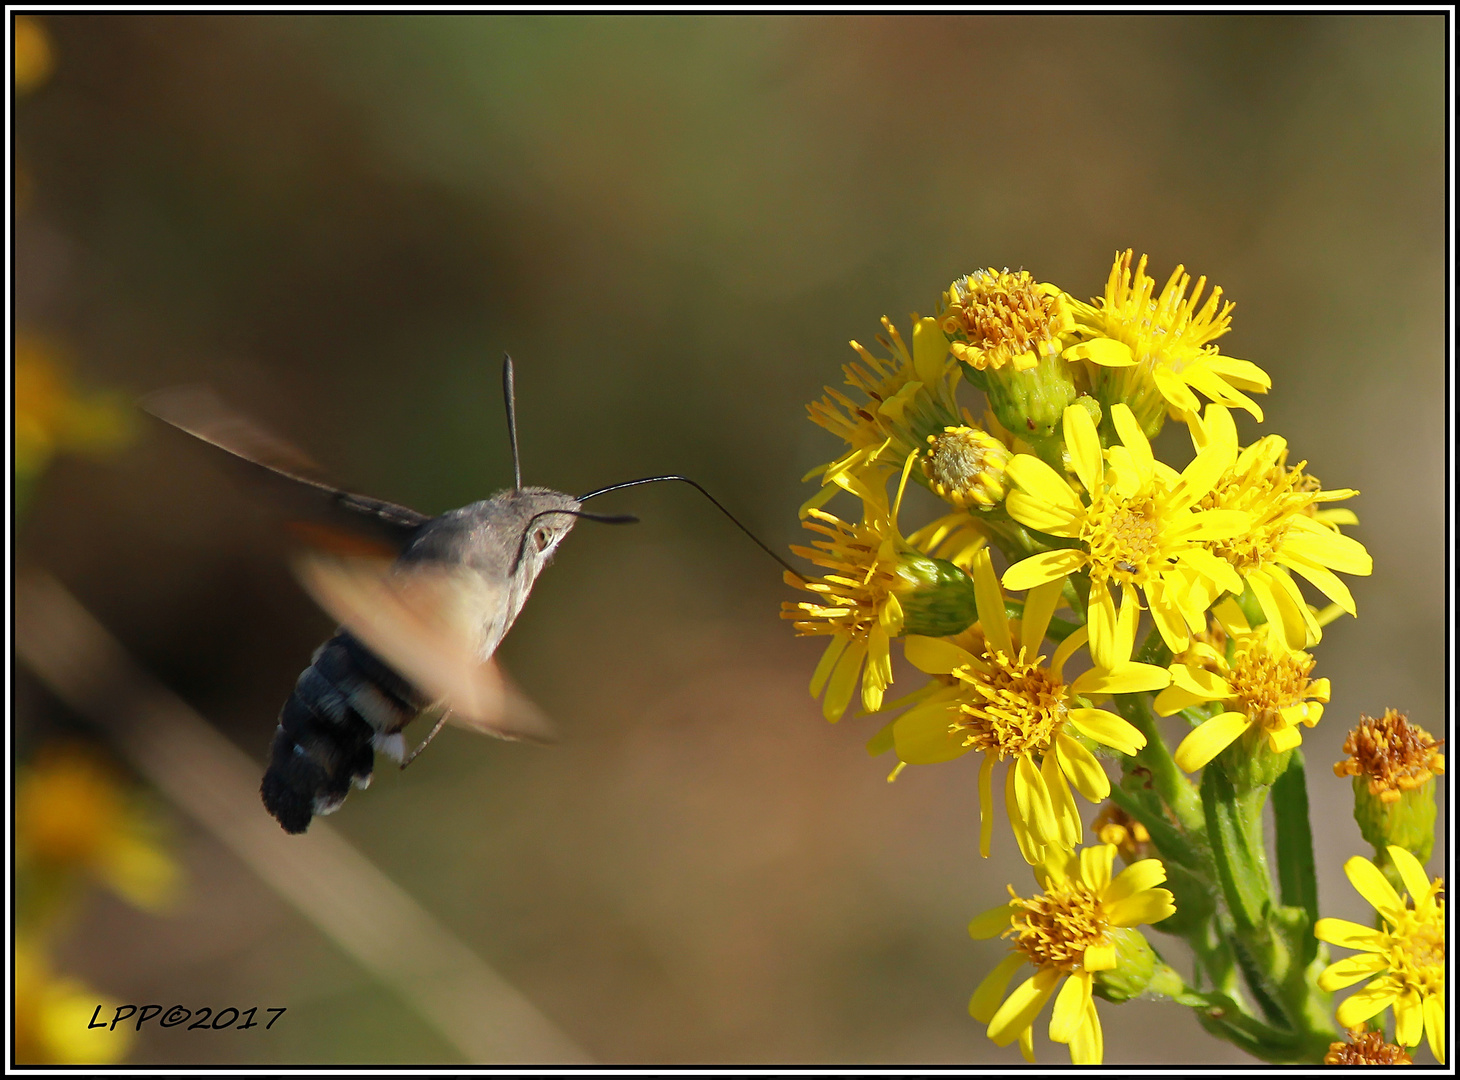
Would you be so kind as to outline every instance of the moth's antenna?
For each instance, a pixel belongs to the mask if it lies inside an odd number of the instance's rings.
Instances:
[[[614,491],[650,483],[665,481],[677,481],[689,484],[706,497],[758,546],[800,581],[806,581],[805,576],[796,570],[757,537],[724,506],[697,482],[685,476],[674,474],[637,479],[607,486],[578,497],[577,501],[581,503],[597,496]]]
[[[548,509],[533,515],[524,527],[512,568],[514,573],[520,563],[525,550],[526,541],[534,522],[539,518],[556,514],[564,514],[601,523],[613,525],[638,523],[640,519],[633,515],[603,515],[580,510],[564,509]]]
[[[515,415],[515,386],[513,361],[509,354],[504,352],[504,359],[502,380],[508,432],[511,444],[514,479],[514,491],[520,490],[522,486],[520,463]]]

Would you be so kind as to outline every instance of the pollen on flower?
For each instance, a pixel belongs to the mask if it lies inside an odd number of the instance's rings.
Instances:
[[[988,508],[1002,501],[1008,489],[1004,474],[1012,454],[1000,440],[985,432],[965,426],[944,428],[944,432],[927,436],[928,450],[921,459],[921,468],[933,491],[942,498],[961,509],[976,506]]]
[[[1236,648],[1228,680],[1241,710],[1270,731],[1285,729],[1290,723],[1282,714],[1283,709],[1300,704],[1309,696],[1313,684],[1308,677],[1315,664],[1314,658],[1306,652],[1295,652],[1272,645],[1265,635],[1257,634],[1245,638]]]
[[[1404,714],[1388,708],[1380,719],[1362,715],[1358,726],[1349,733],[1342,750],[1349,757],[1334,766],[1335,776],[1368,776],[1368,792],[1386,803],[1398,802],[1402,792],[1419,788],[1435,775],[1444,773],[1444,756],[1438,752],[1439,744],[1422,728],[1409,722]]]
[[[1037,966],[1051,965],[1068,974],[1081,966],[1088,948],[1104,944],[1109,923],[1099,896],[1081,880],[1070,880],[1059,884],[1051,881],[1042,894],[1028,899],[1018,897],[1010,886],[1011,905],[1023,910],[1013,914],[1010,928],[1002,936],[1014,936],[1013,945]]]
[[[1062,292],[1055,287],[1035,281],[1027,271],[998,271],[991,268],[974,272],[953,282],[945,293],[941,328],[953,340],[950,347],[954,357],[981,371],[1011,366],[1018,371],[1036,366],[1040,354],[1056,355],[1061,351],[1060,336],[1073,330],[1074,323]]]
[[[998,759],[1044,751],[1053,733],[1065,723],[1068,712],[1064,682],[1048,668],[1039,666],[1043,656],[1030,663],[1009,659],[1001,650],[983,654],[991,669],[984,672],[970,666],[954,673],[983,699],[980,703],[965,703],[959,707],[963,717],[954,723],[954,731],[963,733],[963,745],[996,755]]]
[[[1148,497],[1128,502],[1110,488],[1096,496],[1082,526],[1080,537],[1088,546],[1093,574],[1124,583],[1135,583],[1143,586],[1167,567],[1161,544],[1162,521],[1153,500]]]
[[[1356,1028],[1347,1032],[1347,1042],[1332,1042],[1323,1060],[1326,1065],[1376,1065],[1413,1064],[1412,1058],[1404,1048],[1385,1041],[1383,1032]]]

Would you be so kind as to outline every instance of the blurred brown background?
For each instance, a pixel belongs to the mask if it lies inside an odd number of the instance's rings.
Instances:
[[[1149,252],[1159,282],[1181,261],[1239,303],[1224,348],[1272,374],[1266,421],[1329,487],[1351,486],[1376,574],[1352,583],[1361,617],[1331,626],[1316,656],[1335,689],[1326,719],[1306,738],[1325,914],[1366,917],[1339,866],[1364,848],[1350,817],[1349,784],[1330,775],[1347,726],[1393,705],[1438,734],[1444,726],[1444,20],[1428,17],[396,17],[84,15],[41,19],[55,47],[54,74],[15,109],[24,206],[16,221],[16,320],[65,344],[78,377],[132,394],[204,380],[329,463],[348,486],[436,513],[511,482],[496,372],[504,348],[515,355],[525,478],[571,492],[665,470],[694,475],[778,549],[798,539],[799,476],[837,451],[803,411],[883,316],[929,311],[947,281],[978,266],[1022,267],[1081,296],[1098,294],[1117,248]],[[967,938],[966,919],[1032,882],[1001,822],[990,862],[978,859],[973,762],[907,770],[895,785],[861,747],[877,720],[827,725],[805,688],[822,643],[794,640],[776,610],[788,593],[776,568],[691,492],[663,486],[604,499],[645,519],[634,529],[577,528],[502,649],[503,661],[566,734],[552,751],[482,740],[451,729],[404,775],[385,769],[330,820],[602,1062],[1015,1062],[966,1015],[967,997],[1004,947]],[[201,448],[141,423],[131,449],[100,461],[58,458],[18,526],[19,554],[52,569],[142,662],[260,761],[291,684],[331,627],[288,576],[274,529]],[[133,1063],[454,1062],[453,1050],[180,813],[175,841],[191,890],[175,917],[146,916],[98,894],[73,934],[63,963],[119,1001],[290,1007],[273,1032],[149,1031]],[[1103,1006],[1108,1063],[1245,1061],[1173,1005]],[[82,726],[22,671],[17,677],[17,752]],[[1038,1023],[1041,1061],[1068,1061]]]

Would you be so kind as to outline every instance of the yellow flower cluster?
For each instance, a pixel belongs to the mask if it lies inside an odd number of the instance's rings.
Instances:
[[[1368,575],[1372,563],[1362,544],[1340,531],[1355,515],[1327,505],[1358,493],[1322,487],[1275,434],[1243,446],[1230,409],[1263,418],[1251,395],[1269,391],[1271,379],[1253,363],[1223,354],[1217,342],[1230,328],[1232,304],[1178,266],[1161,289],[1128,250],[1116,255],[1103,294],[1086,303],[1024,271],[981,269],[955,280],[940,296],[935,317],[913,316],[912,347],[885,317],[882,357],[852,342],[859,359],[845,366],[846,384],[809,406],[810,418],[846,444],[836,457],[806,474],[821,486],[802,508],[803,525],[818,538],[795,552],[824,570],[822,577],[786,579],[815,598],[783,606],[799,633],[831,637],[810,685],[831,721],[844,716],[860,678],[864,712],[901,709],[869,742],[870,752],[895,752],[899,766],[939,764],[976,752],[981,854],[991,852],[997,786],[1018,848],[1047,891],[1038,917],[1050,935],[1086,942],[1056,960],[1030,945],[1035,908],[1020,900],[985,929],[1016,932],[1016,948],[975,997],[974,1010],[996,1042],[1027,1041],[1030,1021],[1063,975],[1074,977],[1058,1001],[1050,1037],[1069,1044],[1076,1061],[1101,1061],[1099,1026],[1091,999],[1092,957],[1114,964],[1105,927],[1140,936],[1133,926],[1172,914],[1169,891],[1158,904],[1150,887],[1165,877],[1159,860],[1134,858],[1152,839],[1142,824],[1127,818],[1118,842],[1132,869],[1111,881],[1115,842],[1084,850],[1079,796],[1100,804],[1113,790],[1103,759],[1121,762],[1147,753],[1148,734],[1130,721],[1138,697],[1147,716],[1180,714],[1193,725],[1173,759],[1187,773],[1215,763],[1248,781],[1270,784],[1329,701],[1329,680],[1310,677],[1323,624],[1357,607],[1340,574]],[[897,520],[910,481],[943,504],[933,522],[904,536]],[[1192,455],[1183,465],[1158,460],[1151,442],[1168,418],[1187,427]],[[895,641],[910,665],[929,678],[921,687],[889,704]],[[996,997],[1023,959],[1039,971],[1001,1006]],[[836,517],[824,507],[842,493],[860,501],[860,522]],[[1240,769],[1248,757],[1268,763],[1258,782]],[[1332,601],[1326,610],[1309,605],[1302,582]],[[901,475],[890,506],[887,486]]]

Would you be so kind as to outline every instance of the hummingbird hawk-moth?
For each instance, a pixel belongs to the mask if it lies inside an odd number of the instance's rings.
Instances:
[[[515,480],[510,490],[434,517],[399,505],[344,491],[321,478],[311,462],[287,443],[228,409],[206,388],[182,388],[156,393],[142,403],[151,414],[255,467],[251,472],[268,480],[276,501],[284,503],[302,537],[335,549],[333,555],[317,551],[296,559],[295,573],[316,602],[340,624],[336,634],[317,649],[280,712],[261,789],[264,805],[288,833],[303,833],[314,817],[338,810],[351,789],[368,787],[377,751],[406,766],[447,722],[499,738],[551,742],[551,725],[500,673],[492,657],[555,551],[580,518],[613,524],[637,522],[631,515],[602,515],[583,510],[583,503],[606,492],[670,479],[693,485],[784,567],[788,567],[697,482],[678,475],[653,476],[612,485],[575,497],[546,488],[523,486],[517,445],[513,364],[508,356],[503,365],[503,387]],[[439,713],[435,727],[409,755],[402,729],[428,710]]]

